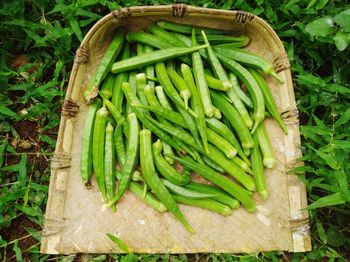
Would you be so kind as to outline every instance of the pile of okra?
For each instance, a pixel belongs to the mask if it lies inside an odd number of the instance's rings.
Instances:
[[[83,130],[81,156],[81,173],[84,183],[91,186],[92,173],[106,205],[114,210],[125,192],[129,190],[147,204],[161,212],[169,211],[182,223],[189,232],[193,231],[178,207],[178,203],[204,208],[226,216],[242,204],[249,213],[257,209],[252,193],[257,192],[264,201],[268,196],[264,175],[264,168],[273,168],[276,162],[270,139],[263,123],[265,117],[274,118],[286,134],[287,130],[281,118],[269,87],[264,77],[270,75],[282,82],[269,61],[241,49],[250,43],[247,36],[232,37],[232,32],[188,26],[161,21],[150,26],[147,32],[142,31],[127,33],[123,29],[118,29],[85,89],[84,96],[89,106]],[[208,183],[199,183],[192,180],[192,172],[202,177]]]

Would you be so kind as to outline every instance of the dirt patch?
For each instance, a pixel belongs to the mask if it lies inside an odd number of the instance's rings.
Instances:
[[[48,166],[48,158],[42,155],[41,148],[43,148],[40,143],[39,138],[39,131],[40,127],[38,123],[40,121],[31,121],[25,120],[13,124],[13,126],[17,132],[19,136],[18,141],[11,141],[11,143],[15,148],[17,152],[22,153],[28,153],[27,158],[28,156],[28,163],[35,165],[35,170],[38,170],[41,174]],[[10,156],[8,159],[9,161],[13,161]],[[18,162],[18,157],[17,160]]]
[[[37,121],[33,122],[35,121],[24,120],[24,121],[17,122],[13,124],[13,126],[19,135],[21,139],[26,139],[30,138],[36,141],[38,135],[39,125]]]
[[[2,229],[0,232],[0,236],[1,235],[5,241],[10,242],[18,239],[18,247],[22,250],[22,254],[24,261],[31,261],[31,254],[23,251],[29,248],[38,243],[38,241],[34,238],[26,231],[24,227],[28,227],[32,228],[36,230],[41,230],[40,226],[31,221],[25,216],[21,215],[12,221],[12,223],[10,227]],[[11,244],[6,247],[6,257],[3,261],[17,261],[15,254],[13,250],[13,244]],[[1,255],[4,256],[5,252],[4,248],[3,250],[0,250]]]

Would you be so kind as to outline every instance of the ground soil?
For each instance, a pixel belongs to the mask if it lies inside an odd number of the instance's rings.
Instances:
[[[14,123],[12,125],[18,134],[18,138],[9,138],[9,142],[15,149],[19,153],[27,153],[28,158],[27,162],[33,166],[32,170],[28,170],[27,175],[31,177],[32,171],[38,171],[42,174],[49,164],[48,159],[44,156],[42,154],[41,150],[42,146],[39,141],[39,125],[37,121],[30,121],[26,120]],[[29,227],[37,230],[41,230],[40,226],[30,220],[25,215],[21,215],[11,221],[11,227],[4,228],[0,231],[0,235],[5,241],[10,242],[19,239],[18,244],[19,247],[22,251],[23,258],[26,262],[31,260],[31,254],[23,251],[35,245],[39,245],[38,241],[31,236],[25,229],[24,227]],[[13,248],[13,244],[9,244],[5,249],[0,249],[0,256],[3,257],[4,261],[17,261]],[[20,156],[8,154],[5,158],[6,165],[18,163]],[[20,146],[22,141],[27,141],[30,146],[22,147]]]
[[[5,241],[9,242],[14,240],[19,239],[18,244],[19,247],[22,251],[23,258],[26,262],[31,260],[31,254],[23,251],[28,249],[34,245],[38,244],[38,241],[31,236],[25,229],[24,227],[29,227],[40,231],[40,226],[35,223],[31,221],[25,216],[21,215],[13,220],[11,225],[9,228],[5,228],[0,231],[0,234]],[[17,261],[15,254],[13,250],[13,244],[7,246],[6,250],[0,250],[0,251],[4,256],[4,261],[14,262]]]

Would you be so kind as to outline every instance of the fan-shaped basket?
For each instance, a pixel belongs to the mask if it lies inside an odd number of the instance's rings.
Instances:
[[[296,160],[301,156],[298,114],[296,107],[288,58],[280,39],[268,24],[260,18],[247,12],[219,10],[200,8],[179,4],[164,6],[144,6],[125,8],[111,12],[95,24],[85,37],[80,47],[77,51],[63,107],[56,149],[51,165],[51,176],[48,201],[42,238],[41,252],[53,254],[122,252],[106,235],[107,231],[119,237],[136,253],[171,253],[228,252],[232,253],[282,250],[298,252],[307,251],[311,249],[307,212],[303,211],[307,204],[305,187],[294,174],[286,171],[297,165]],[[248,213],[241,207],[228,218],[196,207],[180,206],[183,213],[195,230],[196,234],[190,235],[171,214],[161,214],[139,201],[135,196],[128,192],[118,205],[118,210],[115,214],[109,209],[102,212],[101,208],[103,204],[97,186],[87,191],[81,181],[79,165],[81,137],[87,106],[83,96],[84,89],[98,62],[102,57],[115,31],[122,26],[131,31],[145,29],[151,24],[160,20],[165,20],[198,26],[234,30],[237,34],[249,35],[251,42],[247,49],[273,62],[276,70],[285,81],[284,85],[278,84],[273,78],[268,78],[269,85],[272,90],[284,120],[288,127],[289,135],[284,135],[275,121],[265,119],[265,124],[272,140],[278,163],[274,169],[265,171],[270,197],[264,202],[257,197],[258,206],[256,213]]]

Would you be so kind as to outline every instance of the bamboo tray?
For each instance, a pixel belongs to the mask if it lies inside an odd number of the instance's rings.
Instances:
[[[44,228],[42,236],[41,252],[50,254],[95,253],[121,252],[115,244],[106,236],[107,232],[120,237],[134,253],[195,253],[204,252],[227,253],[270,251],[275,250],[297,252],[307,251],[311,249],[308,215],[303,209],[307,206],[305,186],[299,181],[295,175],[286,171],[299,164],[295,160],[301,156],[298,114],[296,106],[289,64],[285,50],[279,38],[267,23],[255,15],[241,11],[227,11],[193,7],[182,4],[162,6],[145,6],[125,8],[111,12],[96,23],[88,33],[77,51],[63,107],[56,149],[51,165],[51,176]],[[191,236],[170,214],[161,214],[139,201],[135,196],[128,192],[119,203],[117,214],[108,209],[101,213],[102,201],[96,183],[92,189],[86,190],[81,180],[79,166],[82,129],[87,110],[87,106],[83,98],[83,91],[92,73],[107,47],[115,30],[122,25],[130,31],[145,29],[152,23],[159,20],[165,20],[181,23],[213,28],[230,29],[251,37],[251,42],[246,49],[274,62],[276,70],[285,81],[283,85],[278,84],[272,77],[267,79],[289,132],[287,136],[283,134],[275,121],[265,120],[265,124],[272,141],[278,162],[274,169],[265,171],[270,197],[264,203],[256,195],[257,211],[249,214],[241,207],[228,218],[196,207],[180,206],[183,213],[197,233]]]

